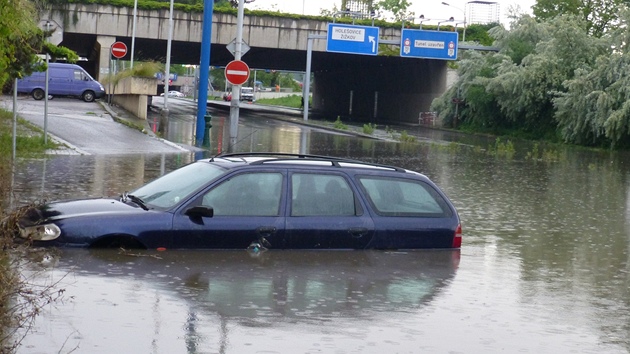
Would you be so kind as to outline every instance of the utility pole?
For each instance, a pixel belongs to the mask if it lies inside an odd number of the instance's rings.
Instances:
[[[166,117],[168,117],[168,94],[169,90],[170,70],[171,45],[172,40],[173,24],[173,14],[174,0],[170,0],[169,24],[168,31],[167,50],[165,74],[164,83],[164,105],[163,112]]]
[[[138,0],[134,0],[133,20],[132,33],[131,49],[130,64],[132,70],[133,68],[134,62],[135,42],[136,33],[137,13],[137,6]]]

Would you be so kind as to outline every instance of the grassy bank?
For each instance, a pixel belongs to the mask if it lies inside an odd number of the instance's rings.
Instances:
[[[48,138],[47,144],[44,144],[43,133],[41,129],[18,117],[17,135],[16,140],[16,152],[19,157],[27,157],[45,153],[46,149],[54,149],[59,146]],[[10,159],[12,154],[13,124],[13,113],[0,108],[0,158],[5,157]]]

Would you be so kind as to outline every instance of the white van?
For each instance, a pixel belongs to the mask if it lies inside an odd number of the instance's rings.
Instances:
[[[74,64],[58,63],[49,63],[49,82],[48,89],[49,95],[56,96],[72,96],[80,98],[87,102],[91,102],[97,99],[105,96],[105,91],[103,86],[97,81],[92,78],[84,69],[79,66]],[[44,98],[45,94],[45,72],[34,72],[29,76],[19,80],[17,84],[17,92],[30,94],[36,100],[40,100]]]
[[[254,88],[252,87],[242,87],[241,90],[241,101],[248,101],[253,102],[254,100]]]

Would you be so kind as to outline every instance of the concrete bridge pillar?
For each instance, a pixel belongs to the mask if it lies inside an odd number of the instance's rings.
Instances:
[[[111,47],[116,40],[115,36],[98,35],[97,38],[96,44],[97,60],[98,60],[97,67],[98,68],[96,78],[97,81],[102,82],[105,77],[109,74],[110,67]]]

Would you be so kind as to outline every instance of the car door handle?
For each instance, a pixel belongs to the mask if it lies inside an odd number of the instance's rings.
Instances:
[[[351,228],[347,231],[355,238],[360,238],[367,234],[368,233],[368,229],[366,228]]]
[[[256,229],[257,234],[258,234],[262,236],[269,236],[273,234],[277,231],[277,228],[273,226],[261,226]]]

